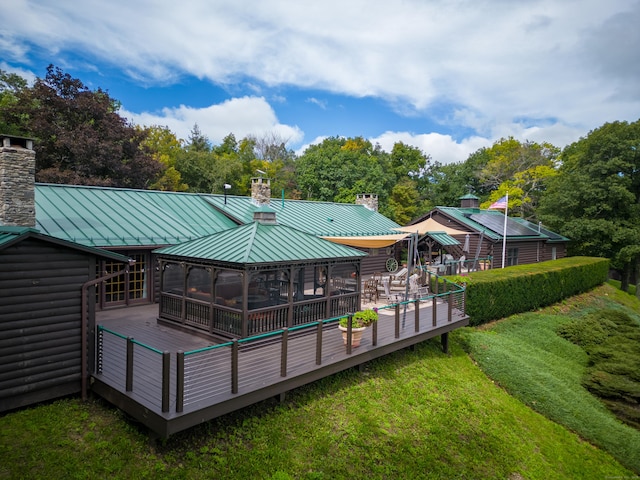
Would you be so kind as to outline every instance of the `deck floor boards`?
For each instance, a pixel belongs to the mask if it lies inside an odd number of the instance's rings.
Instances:
[[[158,305],[147,305],[97,313],[97,323],[119,336],[103,332],[102,371],[93,375],[96,391],[161,435],[165,436],[231,411],[318,379],[468,324],[468,317],[454,310],[452,320],[448,322],[448,305],[439,301],[437,307],[437,324],[433,326],[433,314],[431,302],[421,303],[420,308],[420,330],[415,332],[415,311],[413,306],[400,306],[400,330],[396,338],[394,310],[380,310],[377,326],[377,345],[373,346],[372,327],[366,330],[359,347],[352,349],[352,354],[348,355],[336,323],[325,325],[322,332],[321,363],[316,365],[317,327],[310,328],[307,335],[298,330],[290,333],[287,348],[286,376],[281,376],[281,335],[255,345],[239,343],[237,393],[232,393],[231,347],[227,345],[209,349],[216,344],[215,340],[157,323]],[[133,391],[125,392],[126,352],[126,340],[120,337],[133,337],[137,342],[170,354],[169,412],[162,412],[162,355],[139,345],[134,345]],[[176,411],[177,401],[177,352],[194,352],[185,354],[183,412]]]

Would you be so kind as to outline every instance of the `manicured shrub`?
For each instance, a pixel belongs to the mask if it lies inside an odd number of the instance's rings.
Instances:
[[[608,259],[593,257],[569,257],[564,259],[470,273],[465,277],[458,276],[454,277],[457,282],[463,281],[466,285],[466,311],[470,318],[471,325],[478,325],[515,314],[533,310],[553,304],[571,296],[587,291],[605,282],[608,276],[609,264]]]

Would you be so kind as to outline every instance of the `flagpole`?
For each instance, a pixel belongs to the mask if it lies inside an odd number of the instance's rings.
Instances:
[[[508,191],[505,197],[506,201],[504,213],[504,217],[503,238],[502,261],[502,268],[506,267],[505,266],[506,247],[507,231],[507,222],[508,202]]]

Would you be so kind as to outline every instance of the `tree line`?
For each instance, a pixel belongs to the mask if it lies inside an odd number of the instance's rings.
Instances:
[[[460,197],[471,192],[480,198],[482,208],[508,193],[510,214],[525,218],[571,238],[569,254],[607,257],[622,275],[623,287],[640,278],[640,122],[608,122],[562,150],[551,144],[504,138],[471,154],[464,162],[443,165],[415,147],[397,141],[390,153],[362,138],[329,137],[298,155],[287,147],[286,141],[274,133],[237,139],[231,132],[217,146],[194,124],[188,139],[179,139],[167,126],[135,126],[119,115],[120,103],[100,88],[92,90],[57,67],[50,65],[44,78],[37,78],[31,87],[21,76],[0,70],[0,133],[28,136],[36,140],[36,180],[40,182],[213,193],[222,193],[225,184],[231,185],[230,194],[249,195],[251,178],[260,170],[271,179],[272,190],[289,198],[352,203],[358,193],[378,193],[380,212],[403,226],[437,206],[458,206]]]

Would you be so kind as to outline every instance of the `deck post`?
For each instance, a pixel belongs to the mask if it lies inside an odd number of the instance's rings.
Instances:
[[[452,293],[453,292],[449,291],[447,296],[448,300],[448,322],[452,322],[453,303]]]
[[[449,353],[449,349],[448,347],[449,343],[448,332],[441,334],[441,340],[442,348],[444,353],[447,354]]]
[[[415,313],[415,332],[418,333],[420,329],[420,302],[421,304],[420,299],[416,299],[415,302]]]
[[[396,339],[400,337],[400,304],[398,303],[396,304],[395,305],[395,328],[394,335]],[[406,314],[406,309],[405,311],[405,316]]]
[[[433,296],[432,305],[432,326],[437,326],[437,294]]]
[[[323,322],[319,321],[317,325],[316,344],[316,365],[321,365],[322,361],[322,342],[323,326]]]
[[[239,344],[237,339],[234,339],[232,343],[231,354],[232,352],[231,367],[231,380],[232,386],[231,390],[232,394],[238,394],[238,377],[239,375],[238,370],[238,366]]]
[[[372,344],[373,346],[377,346],[378,328],[378,322],[373,322],[372,327]]]
[[[133,389],[133,356],[134,348],[133,337],[127,337],[126,356],[126,391],[130,393]]]
[[[348,316],[347,329],[346,336],[347,334],[346,353],[351,356],[352,351],[352,324],[353,314],[349,312]]]
[[[181,350],[179,350],[176,355],[176,413],[183,413],[184,401],[184,352]]]
[[[162,412],[164,413],[169,411],[170,382],[170,354],[168,351],[164,351],[162,355]]]
[[[288,345],[288,335],[289,331],[288,328],[284,328],[282,333],[281,356],[281,374],[280,372],[281,377],[287,377],[287,367]]]
[[[104,339],[104,335],[103,330],[101,325],[99,325],[98,328],[97,342],[96,355],[96,374],[102,374],[103,368],[103,357]]]

